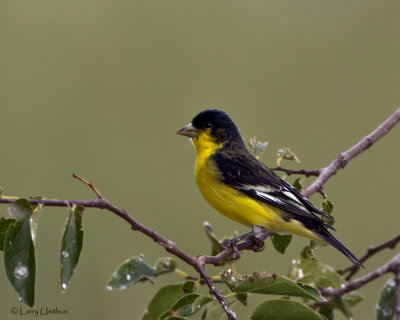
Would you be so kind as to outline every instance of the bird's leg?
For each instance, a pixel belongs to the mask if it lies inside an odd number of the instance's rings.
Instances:
[[[226,259],[228,260],[236,260],[240,258],[241,256],[241,254],[237,246],[238,243],[244,240],[248,240],[252,235],[254,233],[250,232],[243,235],[237,237],[230,240],[225,241],[221,246],[220,251],[223,251],[230,247],[234,250],[234,256],[231,258]]]
[[[223,251],[229,247],[233,249],[235,254],[234,257],[229,259],[230,260],[236,260],[240,258],[241,256],[240,250],[238,248],[238,244],[245,241],[250,240],[254,242],[255,244],[252,249],[252,250],[256,252],[261,251],[264,249],[264,242],[262,238],[260,238],[260,235],[264,232],[264,228],[257,226],[253,225],[252,227],[252,231],[243,235],[224,242],[221,246],[221,251]]]
[[[252,228],[252,236],[249,238],[255,242],[255,246],[251,249],[255,252],[258,252],[264,250],[265,246],[264,241],[260,236],[265,230],[263,227],[255,225],[253,225]]]

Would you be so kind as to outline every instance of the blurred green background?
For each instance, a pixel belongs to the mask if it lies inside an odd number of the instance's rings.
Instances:
[[[253,135],[270,143],[261,160],[274,166],[278,147],[289,146],[301,158],[302,164],[285,164],[293,168],[320,168],[372,130],[400,105],[400,2],[395,0],[335,1],[254,1],[102,0],[51,0],[19,1],[2,0],[0,4],[0,121],[1,157],[0,184],[8,195],[28,196],[41,194],[49,198],[70,199],[85,199],[94,197],[91,190],[70,176],[75,172],[95,182],[105,197],[132,213],[138,220],[174,241],[184,250],[193,255],[209,252],[209,244],[202,232],[202,221],[210,221],[218,235],[230,235],[235,230],[246,232],[245,228],[217,214],[203,200],[196,187],[193,176],[195,153],[189,141],[174,134],[204,108],[217,107],[226,111],[238,125],[246,141]],[[105,211],[88,210],[85,219],[85,240],[80,263],[66,293],[62,295],[59,280],[59,251],[66,212],[58,208],[44,208],[38,229],[36,307],[67,309],[69,313],[59,319],[139,319],[150,298],[162,284],[182,280],[174,274],[153,284],[141,283],[121,292],[106,292],[105,285],[115,268],[126,258],[142,253],[151,264],[166,252],[143,235],[131,231],[122,220]],[[400,187],[398,168],[400,128],[396,129],[371,149],[354,160],[326,185],[326,192],[335,205],[337,236],[359,257],[369,245],[381,243],[399,232],[398,194]],[[262,270],[284,274],[307,240],[296,237],[285,255],[276,254],[269,242],[265,251],[257,254],[246,252],[237,265],[242,273]],[[9,310],[19,305],[16,294],[6,278],[3,264],[0,264],[0,315],[1,319],[20,319]],[[386,277],[364,287],[365,301],[355,308],[355,319],[373,319],[374,306]],[[348,261],[331,247],[317,251],[321,259],[338,267],[347,267]],[[382,264],[395,253],[389,250],[369,261],[363,274]],[[252,296],[249,308],[235,307],[240,319],[245,319],[260,300]],[[7,216],[6,205],[1,205],[0,215]],[[315,194],[313,201],[318,205],[322,198]],[[220,270],[209,267],[210,274]]]

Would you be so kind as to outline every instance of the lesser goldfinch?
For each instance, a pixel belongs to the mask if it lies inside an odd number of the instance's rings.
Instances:
[[[201,193],[208,203],[215,209],[227,217],[249,227],[260,227],[267,231],[282,234],[295,234],[332,245],[353,263],[361,267],[361,264],[354,254],[348,249],[327,230],[333,228],[316,215],[331,218],[317,208],[306,198],[292,186],[277,175],[248,151],[235,124],[225,112],[217,110],[205,110],[193,118],[192,122],[177,132],[178,134],[190,137],[198,154],[195,165],[195,174],[196,182]]]

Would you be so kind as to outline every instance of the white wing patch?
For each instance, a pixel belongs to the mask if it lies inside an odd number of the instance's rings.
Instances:
[[[301,201],[291,192],[289,191],[282,191],[285,195],[289,197],[293,200],[302,205]]]
[[[267,199],[276,203],[284,204],[284,202],[278,198],[275,197],[270,195],[270,194],[256,190],[254,190],[257,195],[258,196],[262,198]]]

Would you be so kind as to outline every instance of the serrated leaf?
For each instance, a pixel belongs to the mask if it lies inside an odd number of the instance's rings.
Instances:
[[[157,320],[166,312],[170,310],[172,306],[176,303],[176,301],[182,297],[185,293],[183,289],[184,284],[178,284],[174,285],[168,285],[161,288],[154,296],[149,303],[146,311],[141,320]]]
[[[305,298],[310,299],[317,301],[324,301],[325,299],[319,294],[318,290],[309,286],[300,285],[289,279],[285,277],[275,274],[267,274],[263,272],[257,272],[250,276],[245,276],[238,286],[234,290],[234,292],[239,293],[247,293],[270,294]]]
[[[234,274],[233,275],[231,271],[224,271],[220,273],[220,275],[222,280],[232,293],[234,291],[236,287],[238,287],[240,283],[242,280],[242,276],[239,274]],[[248,294],[246,293],[239,293],[235,295],[235,297],[238,301],[244,305],[247,305]]]
[[[74,206],[68,208],[69,213],[64,230],[62,240],[60,258],[61,269],[60,273],[61,287],[64,292],[67,288],[76,267],[78,263],[83,243],[83,231],[82,226],[83,220],[83,216],[85,209],[83,206]]]
[[[173,259],[169,257],[160,257],[156,262],[155,267],[154,265],[155,272],[155,276],[174,271],[176,268],[177,264],[176,260]]]
[[[250,137],[249,145],[252,151],[257,159],[260,157],[267,147],[268,146],[268,142],[267,141],[263,142],[257,140],[256,136],[255,136],[251,138]]]
[[[382,290],[380,295],[379,300],[376,306],[376,320],[391,320],[394,318],[395,310],[395,300],[396,286],[396,282],[394,278],[390,278],[385,284]]]
[[[16,221],[15,219],[11,218],[2,218],[4,217],[0,218],[0,251],[4,250],[4,241],[6,233],[10,225],[15,223]]]
[[[111,279],[107,282],[107,290],[124,290],[133,284],[139,281],[149,280],[152,281],[156,273],[156,269],[148,264],[143,260],[142,256],[134,256],[121,264],[112,275]]]
[[[297,301],[289,300],[277,300],[269,300],[259,305],[255,310],[251,316],[251,320],[306,320],[327,320],[324,316],[318,313],[317,313],[307,306]]]
[[[32,239],[30,223],[30,218],[34,210],[26,199],[19,199],[9,205],[8,210],[10,214],[16,221],[8,226],[4,239],[4,259],[7,276],[12,285],[17,292],[21,301],[32,307],[34,305],[35,293],[34,295],[36,269],[34,243]]]
[[[290,243],[292,238],[292,235],[282,235],[274,233],[273,233],[270,235],[272,243],[274,247],[279,253],[283,254]]]

